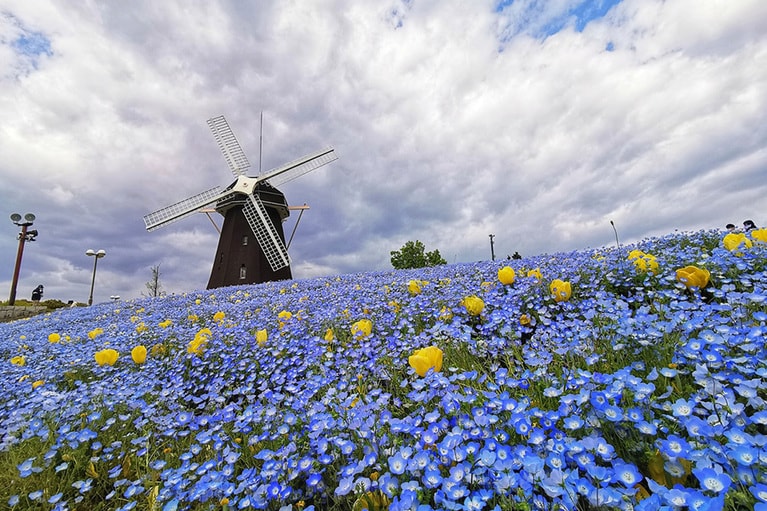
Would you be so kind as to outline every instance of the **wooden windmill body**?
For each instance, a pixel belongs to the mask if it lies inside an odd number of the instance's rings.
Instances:
[[[332,148],[327,149],[311,154],[255,177],[245,176],[249,163],[224,117],[220,116],[207,121],[236,180],[226,188],[215,187],[144,216],[146,228],[151,231],[192,214],[207,206],[212,206],[225,218],[207,287],[209,289],[233,285],[258,283],[292,278],[289,255],[287,251],[282,223],[289,215],[289,208],[284,196],[276,187],[337,159]]]

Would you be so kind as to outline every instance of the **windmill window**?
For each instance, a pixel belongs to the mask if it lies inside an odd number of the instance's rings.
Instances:
[[[247,269],[246,271],[246,266],[243,264],[240,268],[240,274],[239,278],[242,280],[246,279],[246,275]]]
[[[248,237],[247,235],[243,235],[242,240],[242,244],[243,246],[247,246],[248,244]]]

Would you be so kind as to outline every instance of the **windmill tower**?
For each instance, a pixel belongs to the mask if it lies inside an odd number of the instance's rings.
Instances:
[[[292,278],[282,223],[289,215],[288,206],[284,196],[276,187],[333,161],[337,159],[333,149],[329,148],[313,153],[254,177],[245,174],[250,165],[239,143],[224,117],[220,116],[207,120],[208,124],[229,166],[235,177],[235,181],[223,190],[217,186],[144,216],[146,230],[151,231],[191,215],[206,206],[213,206],[224,218],[218,245],[207,288],[211,289],[231,285],[258,283]]]

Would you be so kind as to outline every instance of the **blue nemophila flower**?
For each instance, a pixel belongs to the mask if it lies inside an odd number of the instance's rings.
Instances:
[[[731,479],[726,473],[717,472],[712,468],[704,468],[702,469],[695,469],[692,471],[698,480],[702,489],[710,491],[719,494],[727,491],[731,484]]]

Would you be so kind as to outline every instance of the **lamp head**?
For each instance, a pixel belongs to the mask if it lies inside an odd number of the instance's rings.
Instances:
[[[26,221],[32,223],[36,218],[36,216],[35,215],[31,213],[27,213],[24,217]]]
[[[14,213],[10,215],[10,220],[11,218],[12,222],[17,223],[21,220],[22,216],[21,215],[17,213]]]

